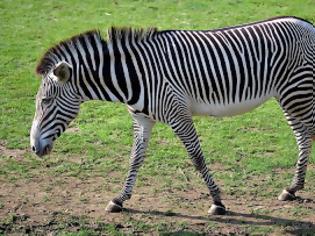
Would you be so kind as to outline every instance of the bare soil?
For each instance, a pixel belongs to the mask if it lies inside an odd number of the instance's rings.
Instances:
[[[145,186],[136,186],[132,199],[126,202],[124,211],[120,213],[106,213],[105,208],[107,204],[119,191],[120,184],[113,180],[119,178],[123,181],[123,177],[111,173],[104,177],[90,177],[50,176],[41,172],[34,177],[27,179],[20,179],[10,183],[3,175],[0,179],[0,233],[16,235],[17,234],[52,235],[63,230],[75,232],[83,228],[92,230],[102,235],[106,235],[104,228],[111,224],[117,232],[135,235],[156,235],[162,232],[177,235],[184,233],[207,235],[262,235],[266,234],[271,235],[315,235],[315,205],[313,193],[300,192],[298,200],[290,202],[281,202],[274,199],[250,196],[250,194],[225,196],[224,202],[229,212],[224,216],[208,216],[207,211],[210,206],[210,198],[204,187],[199,184],[189,185],[186,189],[168,188],[160,188],[158,179],[150,178]],[[25,151],[21,150],[7,150],[4,145],[0,145],[1,154],[19,159]],[[249,186],[258,185],[259,180],[250,180],[258,183],[251,182]]]
[[[18,160],[24,159],[23,158],[23,156],[26,151],[27,150],[19,149],[10,149],[6,148],[5,144],[6,143],[0,140],[0,154],[7,157],[14,158]]]

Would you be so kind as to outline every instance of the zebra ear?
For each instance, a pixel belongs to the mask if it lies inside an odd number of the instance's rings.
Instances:
[[[64,61],[58,63],[54,69],[53,68],[53,73],[56,77],[58,81],[64,83],[70,79],[72,66],[68,63]]]

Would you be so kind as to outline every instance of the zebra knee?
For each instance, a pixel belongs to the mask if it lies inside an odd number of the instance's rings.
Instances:
[[[192,155],[191,160],[193,164],[196,168],[199,168],[204,165],[204,163],[202,159],[201,158],[194,155]]]
[[[206,174],[208,171],[206,164],[203,157],[199,158],[201,157],[198,158],[194,157],[192,158],[192,162],[196,170],[202,174]]]

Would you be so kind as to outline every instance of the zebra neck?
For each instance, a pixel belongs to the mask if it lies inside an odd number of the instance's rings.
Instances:
[[[94,100],[101,100],[127,103],[128,99],[128,93],[130,89],[122,86],[122,82],[124,79],[118,65],[118,59],[113,45],[100,39],[98,40],[86,42],[85,48],[84,52],[79,49],[78,55],[81,54],[79,58],[79,65],[76,69],[75,73],[77,88],[81,96],[83,101]]]
[[[124,103],[136,110],[143,110],[146,105],[145,102],[145,98],[151,84],[149,81],[153,79],[146,64],[148,60],[133,43],[121,40],[117,40],[109,42],[103,42],[100,44],[96,44],[96,48],[93,59],[89,58],[90,62],[84,68],[82,65],[80,71],[82,75],[80,79],[81,94],[83,94],[84,100],[103,100]]]
[[[160,61],[162,47],[160,41],[153,34],[141,31],[137,32],[119,30],[120,33],[112,32],[110,38],[106,41],[96,35],[92,35],[88,40],[76,40],[72,60],[74,75],[74,82],[77,90],[81,96],[83,101],[92,100],[104,100],[124,103],[133,108],[141,111],[148,106],[148,96],[154,96],[154,92],[157,88],[153,83],[162,84],[156,80],[162,80],[163,66]]]

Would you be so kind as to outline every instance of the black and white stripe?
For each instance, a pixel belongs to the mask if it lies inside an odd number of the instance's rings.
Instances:
[[[279,102],[295,134],[300,151],[296,173],[291,186],[284,191],[279,198],[285,200],[294,197],[294,193],[303,187],[307,163],[315,133],[315,103],[314,98],[315,76],[315,27],[307,21],[293,17],[283,17],[235,27],[214,30],[200,31],[173,30],[159,31],[155,29],[139,30],[113,28],[109,30],[109,40],[103,40],[97,31],[92,31],[76,36],[53,47],[46,53],[37,68],[37,72],[44,76],[43,84],[51,83],[50,88],[42,86],[37,99],[39,103],[43,93],[48,93],[49,89],[58,88],[58,93],[54,92],[55,103],[38,123],[43,133],[48,137],[53,134],[60,135],[77,113],[79,103],[91,99],[123,102],[127,105],[133,118],[135,135],[129,173],[122,192],[109,205],[109,210],[121,209],[124,200],[130,198],[135,181],[137,172],[143,161],[152,126],[157,121],[169,124],[184,144],[196,168],[201,174],[208,187],[214,202],[211,213],[224,213],[224,208],[220,196],[218,187],[214,182],[206,165],[192,120],[192,115],[228,116],[246,112],[258,106],[271,97],[275,97]],[[62,60],[72,66],[70,81],[61,85],[50,79],[53,68]],[[71,116],[72,106],[75,107]]]

